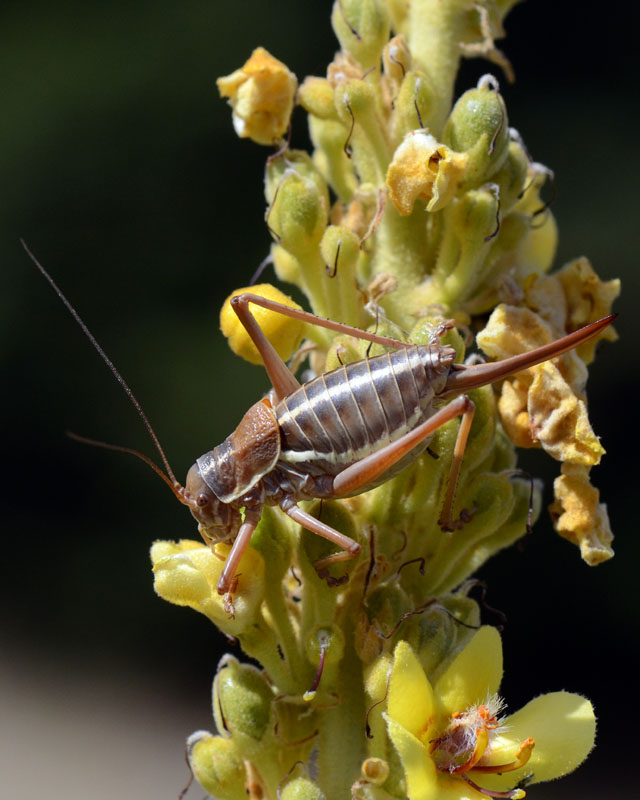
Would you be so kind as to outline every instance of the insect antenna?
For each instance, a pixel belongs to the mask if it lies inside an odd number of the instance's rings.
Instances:
[[[80,435],[68,430],[67,429],[66,435],[73,440],[83,444],[132,455],[140,459],[152,469],[167,485],[180,502],[189,505],[185,500],[183,492],[183,488],[177,481],[173,482],[161,468],[147,456],[141,452],[129,447],[105,442]]]
[[[49,283],[112,373],[129,398],[139,415],[161,458],[166,474],[153,462],[141,453],[130,448],[122,446],[109,444],[69,433],[71,438],[84,443],[113,450],[127,453],[137,456],[151,467],[170,487],[175,495],[184,503],[183,486],[177,481],[157,436],[139,402],[124,379],[72,305],[47,271],[36,258],[23,239],[20,239],[22,246],[33,263]]]

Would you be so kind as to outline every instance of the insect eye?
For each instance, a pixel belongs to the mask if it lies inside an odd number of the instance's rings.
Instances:
[[[202,508],[209,504],[209,499],[206,494],[202,493],[197,496],[196,501],[197,505]]]

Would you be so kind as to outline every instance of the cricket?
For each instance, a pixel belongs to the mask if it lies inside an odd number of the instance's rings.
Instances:
[[[79,441],[135,455],[149,465],[168,485],[178,500],[190,509],[204,542],[211,546],[221,541],[232,544],[217,586],[218,594],[227,596],[230,609],[238,565],[259,522],[264,505],[276,506],[302,527],[334,543],[340,550],[316,562],[316,573],[333,585],[342,581],[329,577],[328,567],[358,556],[362,545],[301,509],[299,501],[343,498],[363,493],[392,478],[425,451],[436,429],[456,417],[461,417],[438,525],[445,531],[453,531],[464,523],[453,518],[456,487],[474,414],[474,404],[466,392],[490,384],[560,355],[598,335],[617,317],[614,313],[534,350],[496,362],[468,365],[455,363],[455,348],[440,343],[441,336],[455,324],[451,320],[436,327],[427,345],[416,345],[368,332],[247,292],[234,296],[230,304],[262,357],[273,390],[248,409],[236,429],[219,445],[199,457],[189,470],[184,486],[177,481],[156,435],[133,392],[60,289],[23,241],[25,251],[62,301],[123,388],[142,419],[164,466],[164,470],[139,451],[72,435]],[[252,305],[387,347],[389,352],[343,365],[301,384],[271,344],[251,312]]]

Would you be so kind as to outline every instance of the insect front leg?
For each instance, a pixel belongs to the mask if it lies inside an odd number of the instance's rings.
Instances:
[[[217,585],[217,592],[221,595],[227,595],[225,608],[233,617],[232,593],[237,579],[235,574],[239,563],[250,541],[252,535],[260,520],[260,513],[255,513],[247,512],[244,521],[239,530],[225,563]]]
[[[416,427],[394,442],[367,456],[336,475],[333,481],[333,490],[338,497],[357,493],[364,488],[375,481],[424,440],[432,435],[439,427],[457,416],[462,416],[462,420],[456,441],[442,512],[439,519],[440,526],[445,530],[452,530],[454,526],[451,517],[458,477],[476,406],[467,395],[461,395]]]
[[[283,511],[292,519],[306,529],[321,536],[343,548],[341,552],[335,553],[316,562],[314,566],[319,576],[327,581],[328,585],[335,586],[346,582],[348,575],[341,579],[335,579],[328,575],[328,568],[331,564],[349,560],[359,555],[361,548],[360,544],[326,524],[315,518],[300,508],[291,497],[285,497],[280,504]]]

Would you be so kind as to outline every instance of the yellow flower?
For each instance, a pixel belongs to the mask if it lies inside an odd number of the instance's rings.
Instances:
[[[524,790],[514,787],[526,777],[533,783],[554,779],[570,772],[582,762],[593,747],[595,735],[595,717],[590,701],[575,694],[558,692],[540,696],[512,715],[503,719],[499,715],[504,703],[496,695],[502,675],[502,652],[500,636],[494,628],[486,626],[481,628],[432,685],[410,646],[402,640],[396,647],[389,683],[387,722],[389,735],[401,758],[406,778],[408,796],[413,800],[481,800],[486,797],[524,798]]]
[[[257,47],[243,67],[228,75],[217,79],[217,85],[222,97],[228,97],[233,110],[233,123],[237,134],[242,138],[247,137],[260,144],[268,145],[272,144],[286,133],[293,107],[297,84],[296,76],[281,62],[275,58],[262,47]]]
[[[237,636],[255,622],[256,615],[264,596],[265,583],[264,576],[264,561],[258,552],[250,546],[244,553],[237,572],[237,583],[233,591],[233,605],[230,606],[228,599],[218,594],[216,587],[231,545],[219,543],[212,548],[200,542],[189,540],[175,541],[157,541],[152,545],[151,554],[154,576],[154,589],[161,598],[180,606],[188,606],[205,615],[226,634]]]
[[[445,145],[438,143],[435,138],[424,130],[415,130],[406,135],[403,141],[396,150],[387,171],[386,182],[391,200],[401,215],[408,216],[412,211],[416,201],[419,197],[427,202],[427,211],[437,211],[446,205],[453,196],[458,183],[464,172],[468,159],[466,154],[454,152]]]
[[[504,382],[499,403],[499,409],[504,426],[514,442],[520,446],[532,447],[540,444],[554,459],[593,466],[597,464],[605,451],[590,424],[583,392],[586,381],[586,369],[583,361],[574,351],[536,366]],[[491,357],[501,359],[533,349],[556,339],[548,323],[531,309],[501,304],[495,308],[485,328],[477,337],[477,344]]]

